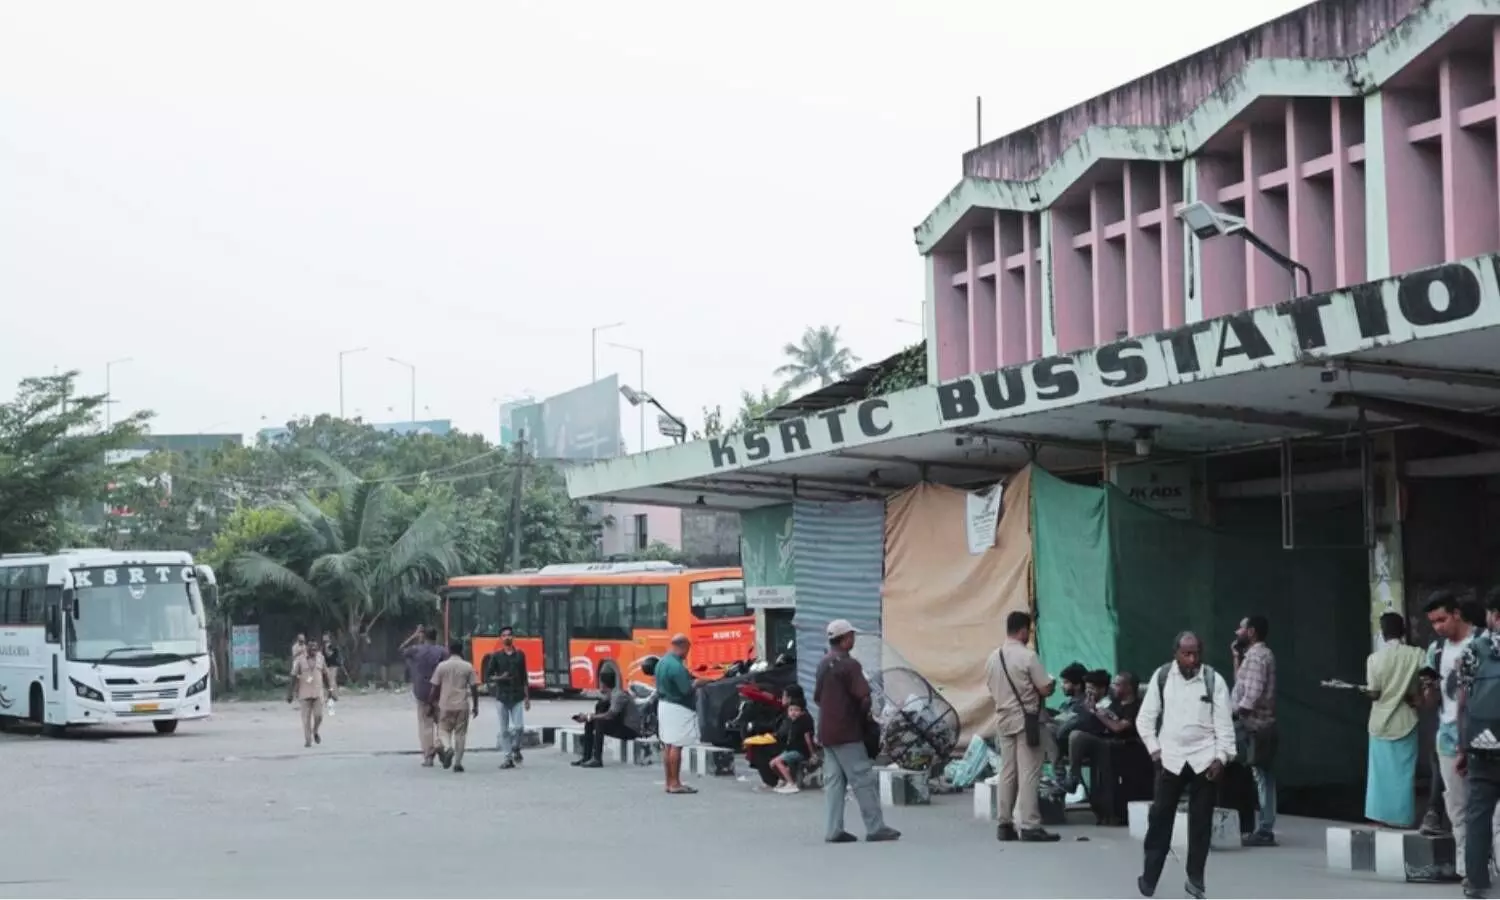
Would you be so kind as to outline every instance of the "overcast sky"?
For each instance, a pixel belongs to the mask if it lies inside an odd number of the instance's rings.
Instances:
[[[416,365],[418,414],[495,436],[496,397],[557,393],[590,380],[590,326],[626,322],[600,339],[599,370],[637,382],[637,358],[605,340],[645,348],[647,389],[696,427],[703,405],[736,406],[740,389],[771,385],[782,346],[809,325],[838,324],[854,352],[875,361],[918,338],[924,286],[911,231],[961,177],[961,155],[974,141],[974,96],[985,97],[985,138],[995,138],[1302,4],[1283,0],[1206,4],[1201,0],[874,3],[442,2],[77,3],[4,0],[0,19],[0,395],[25,376],[79,368],[82,390],[102,393],[109,359],[119,406],[155,410],[157,432],[246,431],[338,408],[338,350],[369,347],[346,360],[346,411],[378,422],[408,418],[408,373],[387,356]]]

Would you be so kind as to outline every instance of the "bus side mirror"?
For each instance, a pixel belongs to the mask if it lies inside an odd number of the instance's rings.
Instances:
[[[77,602],[75,591],[70,588],[63,591],[62,602],[62,608],[65,614],[71,615],[76,621],[79,617],[79,606]]]

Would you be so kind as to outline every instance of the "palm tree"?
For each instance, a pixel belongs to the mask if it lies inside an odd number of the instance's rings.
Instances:
[[[846,376],[861,360],[841,344],[838,326],[807,327],[798,344],[787,343],[782,350],[789,361],[775,370],[775,375],[786,378],[786,387],[794,391],[816,380],[823,388]]]
[[[358,672],[366,634],[380,617],[408,601],[437,601],[432,589],[461,567],[448,528],[446,510],[432,503],[401,529],[393,517],[393,488],[387,483],[361,480],[329,457],[320,455],[320,461],[335,477],[337,488],[322,501],[306,493],[278,506],[291,517],[309,551],[303,558],[282,561],[258,552],[246,552],[233,559],[229,575],[247,587],[270,587],[304,603],[326,620],[337,621],[349,652],[350,672]]]

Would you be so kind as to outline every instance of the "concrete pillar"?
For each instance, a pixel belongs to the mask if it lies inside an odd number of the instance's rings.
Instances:
[[[1380,647],[1379,617],[1388,612],[1405,613],[1404,581],[1399,464],[1396,446],[1396,434],[1387,432],[1373,436],[1371,442],[1373,468],[1371,505],[1374,522],[1374,542],[1369,552],[1371,649]]]

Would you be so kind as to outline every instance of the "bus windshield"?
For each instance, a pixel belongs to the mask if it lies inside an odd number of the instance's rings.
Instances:
[[[140,664],[156,662],[159,657],[183,658],[207,653],[206,639],[198,613],[201,608],[197,584],[174,568],[168,580],[158,580],[154,571],[148,581],[132,583],[126,578],[76,578],[75,611],[67,617],[67,656],[74,661]]]

